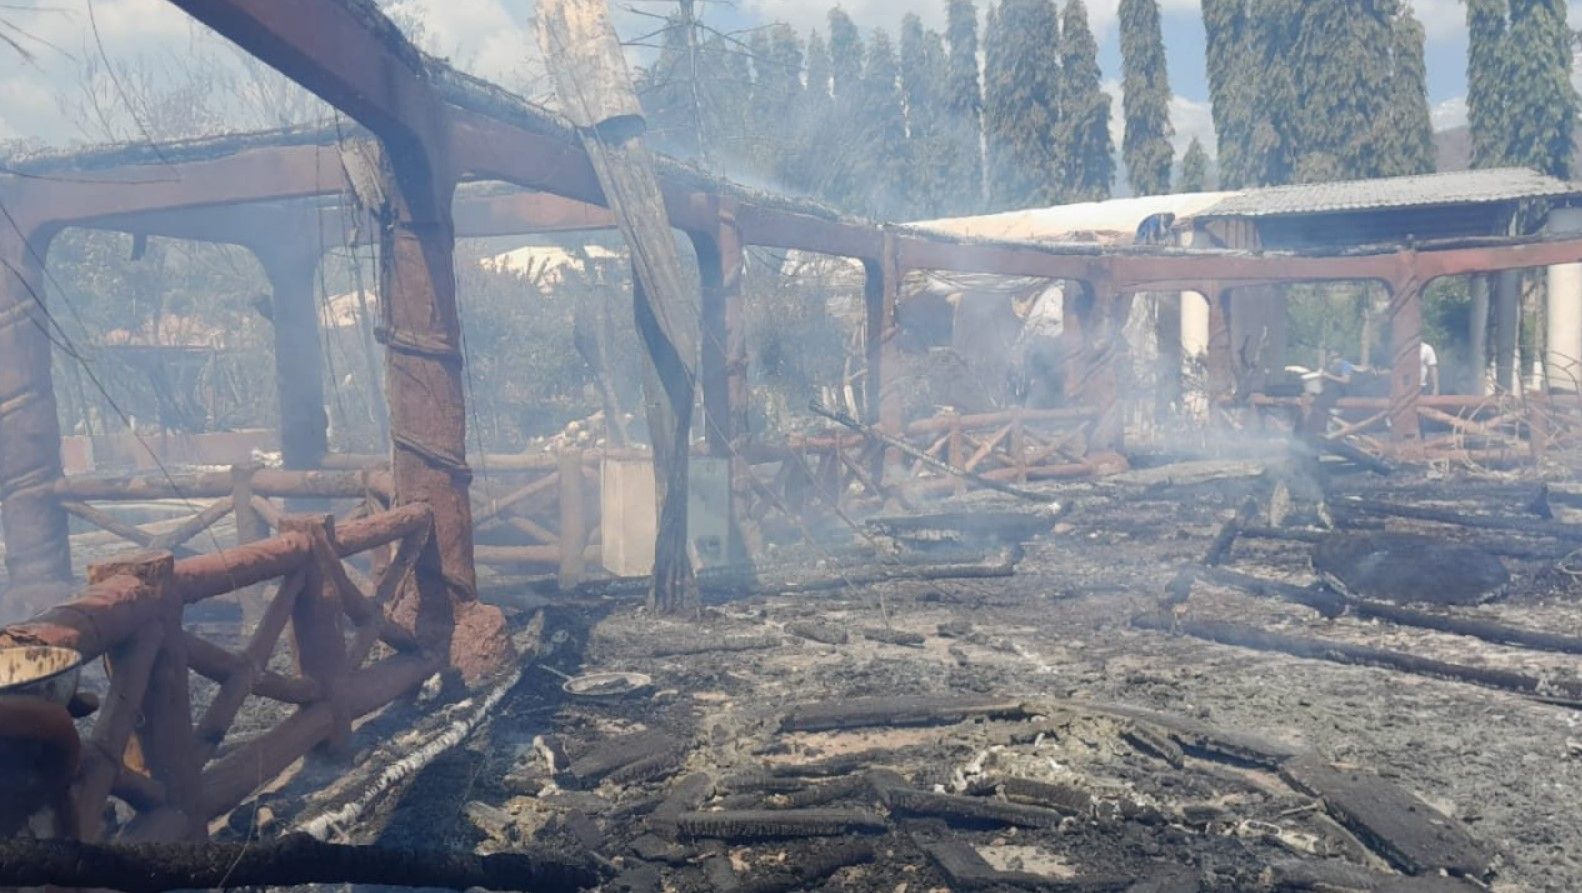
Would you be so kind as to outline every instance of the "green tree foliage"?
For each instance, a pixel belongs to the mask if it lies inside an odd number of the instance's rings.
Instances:
[[[832,114],[831,79],[832,75],[831,62],[825,42],[819,32],[815,30],[809,34],[806,53],[806,85],[801,95],[793,121],[793,144],[784,174],[785,183],[791,190],[808,195],[822,194],[827,161],[822,155],[827,151]]]
[[[1060,203],[1065,192],[1061,163],[1060,35],[1058,13],[1052,0],[1003,0],[990,16],[985,41],[984,127],[987,139],[991,206],[997,208],[1020,208]]]
[[[1476,168],[1497,167],[1504,162],[1504,130],[1509,111],[1506,105],[1503,60],[1506,38],[1507,0],[1466,0],[1469,39],[1468,60],[1468,111],[1471,142],[1472,165]]]
[[[1577,122],[1578,96],[1570,81],[1572,34],[1566,25],[1566,4],[1560,0],[1468,0],[1469,51],[1468,62],[1468,99],[1474,167],[1523,166],[1568,179],[1574,167],[1574,133]]]
[[[1206,60],[1221,182],[1226,188],[1239,188],[1253,182],[1251,153],[1256,82],[1250,70],[1252,52],[1247,0],[1201,0],[1206,36]]]
[[[1114,177],[1114,149],[1110,128],[1111,99],[1102,89],[1097,44],[1091,29],[1083,0],[1067,0],[1062,20],[1060,50],[1062,138],[1067,198],[1072,201],[1095,201],[1109,198]]]
[[[944,212],[947,197],[963,187],[953,180],[954,170],[952,135],[948,128],[949,114],[945,104],[947,85],[947,62],[943,39],[937,32],[924,30],[921,20],[915,15],[910,14],[903,19],[900,46],[900,76],[904,96],[907,130],[907,155],[912,165],[907,180],[907,215],[914,218],[933,218]]]
[[[831,61],[832,95],[839,99],[843,99],[855,93],[863,78],[864,52],[860,33],[848,14],[837,6],[828,13],[829,32],[829,53]]]
[[[1512,0],[1506,59],[1509,112],[1505,158],[1507,163],[1528,167],[1567,180],[1573,172],[1578,95],[1571,81],[1573,35],[1567,25],[1567,4],[1562,0]]]
[[[1158,5],[1157,0],[1121,0],[1119,9],[1121,48],[1123,61],[1123,101],[1125,117],[1123,152],[1129,183],[1136,194],[1144,196],[1169,192],[1174,153],[1170,141],[1173,131],[1169,118],[1170,88]]]
[[[1399,176],[1431,173],[1437,165],[1426,80],[1424,29],[1409,9],[1404,9],[1393,22],[1392,72],[1386,110],[1379,120],[1379,133],[1374,142],[1381,155],[1376,173],[1381,176]]]
[[[1293,177],[1301,183],[1368,178],[1378,174],[1382,154],[1373,143],[1390,94],[1384,87],[1391,83],[1391,60],[1393,3],[1384,0],[1305,0],[1289,57],[1296,100],[1291,112]]]
[[[1209,190],[1209,159],[1205,148],[1199,138],[1193,137],[1183,157],[1180,181],[1177,191],[1185,193],[1202,192]]]
[[[857,149],[852,158],[857,190],[846,204],[881,219],[898,219],[905,216],[907,208],[906,183],[909,164],[905,113],[900,86],[897,57],[889,35],[881,29],[874,32],[870,40],[860,89],[854,104],[858,110]]]
[[[954,189],[949,193],[945,211],[952,214],[973,213],[982,207],[983,164],[981,146],[983,99],[978,55],[979,49],[977,9],[972,0],[948,0],[947,19],[948,64],[945,126],[947,138],[942,162]]]
[[[1300,34],[1303,0],[1248,0],[1246,40],[1247,63],[1239,66],[1238,75],[1249,80],[1250,111],[1250,139],[1244,155],[1245,164],[1237,186],[1263,186],[1290,183],[1295,173],[1299,142],[1300,96],[1291,60]]]
[[[787,133],[787,124],[796,121],[802,102],[803,46],[796,32],[788,26],[781,24],[754,34],[752,63],[754,71],[751,109],[753,117],[753,156],[758,169],[779,179],[788,179],[796,152],[795,133]]]

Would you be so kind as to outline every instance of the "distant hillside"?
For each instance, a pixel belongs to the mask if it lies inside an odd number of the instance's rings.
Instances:
[[[1435,133],[1435,139],[1437,154],[1437,170],[1444,172],[1466,170],[1470,165],[1471,145],[1470,130],[1466,125]],[[1577,157],[1578,163],[1576,169],[1582,172],[1582,127],[1576,133]]]

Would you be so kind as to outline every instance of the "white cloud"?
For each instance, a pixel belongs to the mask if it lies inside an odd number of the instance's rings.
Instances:
[[[1431,110],[1432,125],[1435,132],[1452,129],[1466,125],[1468,121],[1468,111],[1466,97],[1456,97],[1437,104]]]

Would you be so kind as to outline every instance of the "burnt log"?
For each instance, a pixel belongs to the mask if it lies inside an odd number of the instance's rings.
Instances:
[[[1340,534],[1323,540],[1312,555],[1312,569],[1333,588],[1353,598],[1381,599],[1389,602],[1458,605],[1483,603],[1501,594],[1510,583],[1510,574],[1498,560],[1479,548],[1448,543],[1418,535],[1390,533]]]
[[[1419,506],[1409,506],[1357,498],[1348,498],[1337,503],[1337,507],[1362,513],[1410,519],[1484,530],[1513,531],[1538,536],[1549,537],[1570,542],[1582,541],[1582,526],[1530,518],[1517,518],[1468,514],[1452,511]]]
[[[512,853],[481,856],[463,852],[406,850],[372,846],[328,845],[301,833],[274,841],[239,844],[159,844],[111,845],[65,840],[0,840],[0,887],[49,887],[117,889],[130,893],[159,893],[170,890],[290,887],[311,884],[373,884],[399,887],[508,890],[532,890],[536,893],[570,893],[595,886],[603,879],[592,861],[541,853]]]
[[[880,816],[868,811],[826,809],[807,809],[803,810],[741,810],[681,813],[675,823],[681,835],[690,838],[708,838],[737,841],[814,837],[830,837],[869,833],[882,833],[888,830],[888,823]]]
[[[906,726],[947,725],[978,717],[1021,719],[1029,715],[1026,706],[1020,700],[946,696],[902,696],[861,698],[804,705],[792,708],[781,720],[780,731],[825,731],[877,726]]]
[[[1329,640],[1288,635],[1241,624],[1144,614],[1133,618],[1133,625],[1143,629],[1182,634],[1226,645],[1348,665],[1373,667],[1433,678],[1467,683],[1505,691],[1555,705],[1582,708],[1582,683],[1572,680],[1540,678],[1510,671],[1455,664],[1405,653]]]

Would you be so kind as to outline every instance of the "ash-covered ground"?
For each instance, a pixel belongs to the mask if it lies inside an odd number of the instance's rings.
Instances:
[[[1160,475],[1149,484],[1066,487],[1075,509],[1028,545],[1014,577],[907,581],[724,601],[685,621],[654,618],[632,600],[554,601],[544,606],[543,631],[518,683],[473,736],[388,797],[353,836],[393,844],[506,850],[539,845],[593,848],[621,889],[689,891],[1019,889],[1126,890],[1427,889],[1582,890],[1581,712],[1541,697],[1385,669],[1303,659],[1135,627],[1133,617],[1155,614],[1180,569],[1199,563],[1227,519],[1268,481],[1241,475],[1181,486]],[[1246,625],[1544,679],[1573,680],[1577,658],[1344,615],[1330,620],[1301,605],[1201,581],[1165,615]],[[1499,547],[1513,581],[1497,601],[1474,607],[1424,609],[1555,633],[1582,636],[1582,581],[1565,570],[1565,538],[1338,514],[1342,521]],[[1400,475],[1388,479],[1350,474],[1332,480],[1332,505],[1350,496],[1524,519],[1537,482],[1513,477]],[[1238,572],[1305,586],[1314,581],[1310,542],[1240,537],[1224,565]],[[623,699],[570,699],[561,692],[562,676],[609,671],[647,673],[653,686]],[[821,548],[806,555],[815,572],[841,575],[858,559]],[[1026,507],[977,496],[968,507],[1011,511]],[[1582,519],[1557,501],[1556,523]],[[538,610],[528,598],[517,607],[524,622]],[[1476,880],[1443,880],[1441,868]]]

